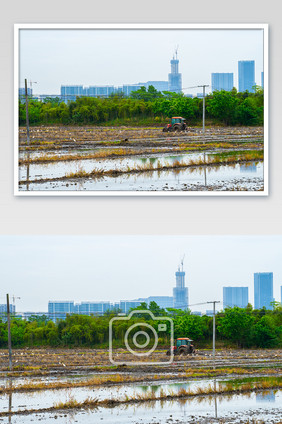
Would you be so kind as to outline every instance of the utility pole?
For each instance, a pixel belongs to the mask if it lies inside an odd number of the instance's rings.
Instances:
[[[197,87],[202,87],[203,89],[203,134],[205,134],[205,88],[210,86],[208,85],[200,85]]]
[[[27,136],[27,143],[29,146],[30,142],[29,127],[29,123],[28,106],[28,96],[27,83],[27,79],[25,79],[25,92],[26,108],[26,120]]]
[[[216,303],[220,303],[220,301],[211,301],[206,303],[213,303],[213,367],[215,370],[215,305]]]
[[[12,371],[12,355],[11,340],[11,336],[10,319],[10,309],[9,298],[9,294],[6,295],[7,299],[7,316],[8,334],[8,341],[9,359],[9,370]]]

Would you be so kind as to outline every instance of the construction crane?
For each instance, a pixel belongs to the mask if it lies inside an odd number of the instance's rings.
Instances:
[[[175,51],[175,59],[177,60],[178,49],[179,45],[177,45]]]
[[[14,296],[16,295],[12,295],[13,306],[14,304],[15,306],[15,300],[18,299],[22,299],[19,297]]]
[[[183,272],[183,264],[185,256],[185,254],[184,254],[181,260],[181,269],[182,267],[181,271]]]
[[[31,90],[32,88],[32,84],[37,84],[37,82],[29,80],[31,81],[29,81],[30,85]]]

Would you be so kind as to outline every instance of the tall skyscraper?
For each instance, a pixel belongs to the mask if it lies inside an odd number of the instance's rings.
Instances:
[[[238,78],[239,92],[243,92],[247,90],[250,92],[254,92],[253,86],[255,85],[255,61],[253,60],[245,60],[243,61],[239,61],[238,64]]]
[[[180,271],[180,266],[175,274],[176,278],[176,287],[173,288],[173,308],[180,309],[184,310],[188,308],[188,289],[185,285],[185,273],[183,270],[183,259],[181,262],[181,269]]]
[[[212,73],[211,75],[211,79],[212,91],[221,90],[230,91],[232,90],[234,85],[233,80],[233,73]]]
[[[254,273],[254,305],[255,309],[260,309],[264,307],[267,309],[272,309],[272,306],[270,304],[273,300],[273,272],[265,272],[261,273]]]
[[[248,302],[248,287],[232,287],[228,286],[230,287],[223,287],[223,307],[224,309],[229,307],[233,308],[233,307],[237,306],[241,308],[245,308],[247,306]]]
[[[177,50],[176,50],[175,54],[170,62],[171,64],[171,73],[169,73],[168,78],[168,90],[171,92],[181,93],[182,89],[182,75],[179,71],[179,61],[177,58]]]

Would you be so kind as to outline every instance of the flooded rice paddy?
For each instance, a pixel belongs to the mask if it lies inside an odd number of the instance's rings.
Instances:
[[[227,384],[230,380],[224,379],[209,379],[180,382],[176,381],[152,382],[117,385],[109,387],[94,387],[51,390],[43,390],[30,393],[21,393],[17,392],[2,395],[0,399],[0,412],[9,412],[22,411],[21,415],[12,415],[0,418],[1,422],[23,423],[43,421],[48,423],[54,421],[61,423],[94,423],[98,422],[109,423],[161,424],[166,423],[220,423],[226,422],[231,423],[258,422],[279,423],[281,418],[282,390],[267,390],[240,394],[208,395],[165,400],[154,400],[138,403],[127,403],[112,407],[99,406],[89,409],[76,409],[69,411],[60,409],[48,412],[39,410],[53,406],[59,402],[68,402],[74,400],[81,402],[88,398],[101,400],[106,399],[123,399],[145,395],[157,397],[161,394],[177,393],[183,389],[195,391],[200,388],[205,389],[209,387],[215,388]],[[36,410],[36,413],[28,414],[31,409]]]
[[[263,162],[255,161],[227,164],[205,165],[221,151],[205,152],[175,154],[165,153],[98,159],[83,159],[83,154],[79,160],[57,161],[45,163],[34,163],[19,165],[19,191],[117,191],[212,191],[236,190],[253,191],[262,190],[264,186],[264,171]],[[88,176],[81,178],[66,178],[72,174],[90,173],[94,170],[115,171],[122,171],[120,175]],[[202,166],[190,166],[186,168],[173,167],[178,163],[190,165],[191,161],[204,163]],[[147,172],[134,173],[126,172],[132,169],[141,169],[147,168]],[[39,153],[28,153],[29,158],[38,157]],[[20,158],[25,159],[27,154],[22,153]]]

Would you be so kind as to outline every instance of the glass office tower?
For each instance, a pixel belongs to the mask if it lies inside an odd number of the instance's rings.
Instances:
[[[245,60],[243,61],[239,61],[238,64],[238,78],[239,92],[243,92],[247,90],[250,92],[254,92],[253,86],[255,85],[255,61],[253,60]]]
[[[260,309],[264,307],[267,309],[272,309],[271,302],[273,302],[273,272],[264,272],[262,273],[254,273],[254,305],[255,309]]]
[[[232,308],[236,306],[241,308],[245,308],[248,304],[248,287],[232,287],[228,286],[230,287],[223,287],[223,307],[224,309],[229,307]]]
[[[212,73],[211,76],[212,87],[212,91],[219,91],[221,90],[230,91],[232,90],[234,85],[233,80],[233,73]]]

